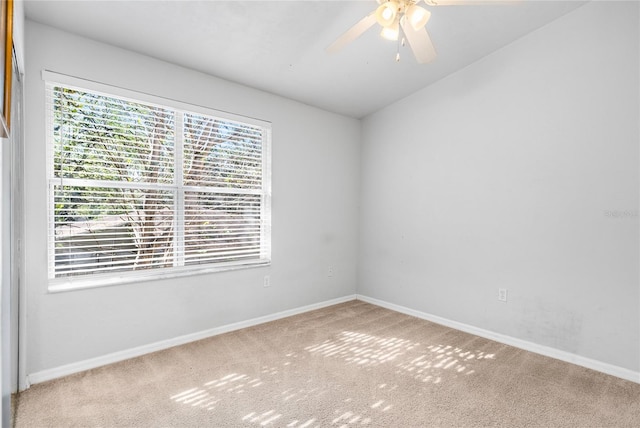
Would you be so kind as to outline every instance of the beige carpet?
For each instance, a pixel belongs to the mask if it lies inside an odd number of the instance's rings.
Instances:
[[[331,427],[335,426],[402,427],[640,427],[640,385],[511,347],[358,301],[353,301],[170,349],[35,386],[18,396],[16,427],[116,426],[123,427]]]

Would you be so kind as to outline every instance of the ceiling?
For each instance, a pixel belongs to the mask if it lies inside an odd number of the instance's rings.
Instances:
[[[433,13],[427,27],[438,53],[436,60],[428,64],[417,64],[409,48],[401,48],[401,62],[395,62],[397,44],[382,39],[374,27],[335,55],[323,51],[330,43],[377,6],[376,0],[340,1],[175,1],[86,1],[25,0],[26,18],[83,36],[140,53],[341,114],[361,118],[454,72],[582,5],[582,1],[539,1],[485,2],[481,5],[467,5],[426,7]]]

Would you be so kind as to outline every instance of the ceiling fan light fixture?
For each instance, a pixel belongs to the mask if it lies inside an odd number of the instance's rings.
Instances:
[[[405,14],[410,24],[414,30],[418,31],[424,28],[430,18],[431,13],[427,10],[414,4],[407,9]]]
[[[380,34],[383,38],[391,41],[395,41],[398,40],[399,34],[399,19],[396,19],[392,24],[384,27],[383,28]]]
[[[398,4],[394,1],[387,1],[380,5],[376,10],[375,16],[377,21],[381,26],[386,27],[392,25],[396,19],[398,8]]]
[[[430,5],[444,0],[376,0],[379,6],[355,24],[328,47],[327,52],[332,53],[337,51],[360,36],[377,23],[383,28],[379,35],[385,39],[397,42],[398,51],[395,57],[398,62],[400,48],[405,46],[405,38],[419,65],[431,62],[437,55],[429,34],[425,27],[431,16],[429,11],[416,5],[422,1]],[[459,1],[471,1],[469,0],[455,0]]]

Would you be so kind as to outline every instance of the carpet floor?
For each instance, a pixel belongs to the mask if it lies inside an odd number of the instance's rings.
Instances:
[[[18,396],[14,423],[19,427],[351,427],[640,427],[640,385],[485,339],[359,301],[341,304],[180,346],[33,386]]]

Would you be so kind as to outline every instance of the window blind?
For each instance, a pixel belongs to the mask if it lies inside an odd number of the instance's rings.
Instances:
[[[46,95],[49,178],[49,275],[51,279],[70,277],[105,275],[147,270],[161,272],[207,266],[221,267],[263,264],[270,259],[270,181],[268,159],[269,127],[224,117],[141,101],[47,81]]]

